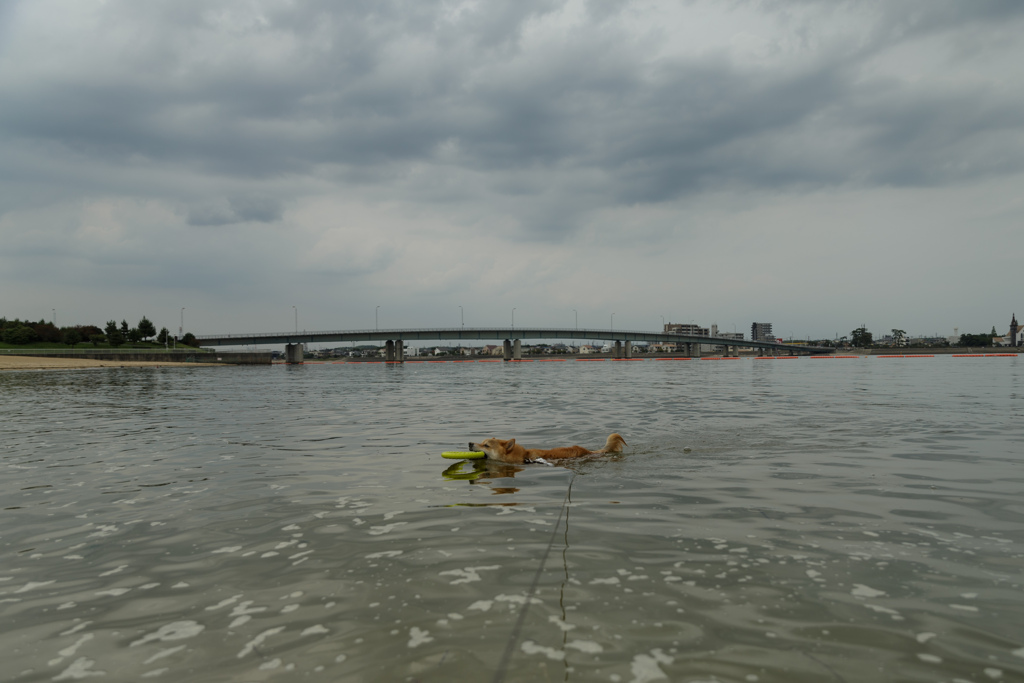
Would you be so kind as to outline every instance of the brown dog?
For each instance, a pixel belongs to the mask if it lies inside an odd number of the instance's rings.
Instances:
[[[607,439],[603,449],[596,451],[591,451],[579,446],[564,447],[546,450],[538,449],[527,449],[517,444],[515,439],[505,440],[494,438],[487,439],[479,443],[469,443],[469,451],[483,451],[487,459],[500,461],[505,463],[520,464],[549,460],[575,458],[586,455],[595,454],[621,453],[623,446],[627,444],[619,433],[613,433]]]

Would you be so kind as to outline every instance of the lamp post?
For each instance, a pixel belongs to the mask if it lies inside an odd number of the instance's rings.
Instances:
[[[378,317],[378,312],[380,307],[378,304],[375,308],[375,331],[379,330]]]
[[[610,317],[610,330],[614,330],[614,317],[615,313],[612,313]]]
[[[516,309],[514,306],[512,309],[512,316],[511,318],[512,322],[511,326],[513,330],[514,328],[514,314]]]
[[[55,309],[51,309],[52,313],[52,324],[55,328],[56,326],[56,320]]]
[[[464,327],[464,313],[463,306],[459,305],[460,311],[460,319],[461,327],[465,328]]]
[[[662,331],[664,331],[665,325],[665,319],[663,315],[660,316],[660,317],[662,321]]]
[[[578,313],[576,309],[571,309],[574,311],[575,317],[575,329],[578,330]]]
[[[298,329],[298,321],[297,306],[293,305],[294,312],[295,326],[295,331],[297,335]]]
[[[179,334],[179,338],[183,336],[183,313],[186,307],[182,307],[180,310],[180,315]]]

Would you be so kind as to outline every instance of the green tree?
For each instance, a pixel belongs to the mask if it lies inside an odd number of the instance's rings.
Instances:
[[[870,346],[873,342],[873,335],[863,326],[852,331],[850,339],[851,345],[855,347],[865,347]]]
[[[93,345],[94,347],[98,347],[99,343],[103,342],[107,338],[102,334],[89,334],[89,340]]]
[[[992,336],[985,334],[961,334],[960,338],[959,345],[963,347],[988,347],[992,345]]]
[[[125,343],[125,336],[118,327],[116,322],[112,320],[109,320],[105,327],[106,339],[108,344],[113,347],[117,347]]]
[[[80,332],[77,328],[70,328],[63,331],[63,342],[69,346],[73,347],[82,341],[82,336]]]
[[[128,337],[129,329],[130,329],[126,321],[123,319],[121,323],[120,331],[123,337],[126,338]]]
[[[143,316],[139,323],[137,328],[141,334],[143,339],[147,339],[156,335],[157,333],[155,326],[147,317]]]
[[[157,342],[161,344],[166,344],[168,341],[169,331],[166,327],[162,327],[157,337]]]
[[[893,329],[891,330],[893,341],[893,346],[899,347],[906,346],[907,342],[906,337],[906,331],[899,329]]]
[[[39,339],[38,335],[33,328],[22,324],[18,324],[16,320],[14,325],[9,324],[3,328],[2,341],[9,344],[24,345],[37,341]]]
[[[189,333],[185,333],[181,341],[184,344],[188,346],[197,346],[197,341],[195,336],[190,331]]]
[[[127,340],[134,344],[142,341],[143,337],[141,330],[136,327],[132,327],[134,328],[130,328],[126,336]]]

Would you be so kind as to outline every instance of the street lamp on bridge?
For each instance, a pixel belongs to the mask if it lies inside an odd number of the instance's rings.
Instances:
[[[378,304],[375,308],[375,331],[379,330],[378,316],[378,312],[380,307]]]
[[[512,309],[512,319],[511,317],[512,322],[511,326],[514,330],[514,314],[516,309],[514,306]]]

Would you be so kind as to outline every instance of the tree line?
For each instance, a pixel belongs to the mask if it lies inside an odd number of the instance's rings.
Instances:
[[[42,320],[36,323],[19,319],[9,320],[0,317],[0,341],[13,345],[26,345],[40,342],[55,344],[63,344],[73,347],[81,343],[90,343],[95,347],[101,344],[116,348],[127,343],[137,344],[145,342],[166,345],[174,339],[166,327],[156,330],[155,325],[144,315],[136,326],[130,327],[125,319],[119,324],[114,320],[109,320],[102,329],[94,325],[78,325],[57,328],[53,323]],[[191,333],[187,333],[175,343],[190,346],[196,346],[196,337]]]

